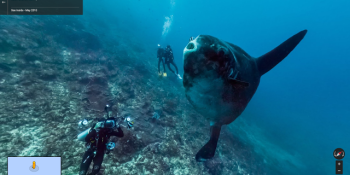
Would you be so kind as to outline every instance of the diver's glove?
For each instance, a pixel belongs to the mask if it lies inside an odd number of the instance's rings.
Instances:
[[[100,128],[102,124],[103,123],[99,122],[95,125],[94,129]]]
[[[101,122],[97,122],[99,123],[96,123],[93,129],[95,129],[96,130],[101,128],[103,123]]]

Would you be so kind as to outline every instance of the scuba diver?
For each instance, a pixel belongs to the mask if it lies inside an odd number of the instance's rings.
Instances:
[[[174,73],[180,79],[182,79],[180,75],[178,73],[178,69],[175,63],[173,62],[174,58],[172,50],[170,46],[171,45],[167,45],[166,49],[164,49],[158,44],[157,56],[158,60],[158,75],[160,76],[162,75],[160,71],[160,62],[162,62],[163,66],[163,71],[164,69],[163,76],[166,77],[167,75],[167,74],[165,70],[165,66],[166,63],[168,67],[170,71]],[[176,71],[176,73],[171,69],[170,64],[171,63],[175,67]],[[164,57],[164,61],[163,63],[163,56]]]
[[[167,46],[165,50],[164,56],[165,60],[165,65],[166,63],[170,71],[174,73],[174,74],[178,76],[179,79],[182,79],[180,75],[178,73],[178,69],[176,65],[173,60],[174,60],[173,52],[170,46],[171,45],[167,45]],[[171,64],[175,67],[176,71],[176,73],[171,69],[170,64]]]
[[[96,123],[89,129],[78,135],[78,140],[86,142],[87,150],[83,156],[82,161],[80,167],[79,175],[86,175],[89,167],[92,161],[94,162],[93,169],[88,175],[95,175],[99,172],[105,154],[109,154],[110,151],[115,148],[115,143],[109,141],[111,136],[121,137],[125,136],[117,121],[118,119],[114,117],[109,117],[109,111],[110,106],[106,104],[105,110],[107,113],[107,119],[103,119]],[[130,118],[121,118],[128,122],[128,128],[131,128],[133,126],[133,122],[130,122]],[[79,125],[87,125],[88,121],[85,119],[79,122]],[[114,130],[117,129],[117,131]]]
[[[158,59],[158,75],[162,75],[162,73],[160,71],[160,62],[162,62],[163,66],[163,71],[164,69],[163,73],[163,76],[166,77],[167,75],[165,71],[165,67],[164,63],[163,58],[165,51],[158,43],[157,57]]]

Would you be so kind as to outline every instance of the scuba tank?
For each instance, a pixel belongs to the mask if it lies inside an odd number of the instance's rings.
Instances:
[[[81,141],[85,141],[85,139],[88,134],[90,129],[94,129],[93,128],[92,126],[91,128],[87,129],[81,133],[77,136],[77,140]],[[87,126],[88,122],[88,120],[86,119],[82,119],[84,120],[79,121],[78,126],[80,128],[86,126]],[[107,104],[104,109],[107,115],[107,118],[109,118],[109,112],[111,111],[110,108],[111,106],[108,104]],[[102,127],[103,127],[104,122],[99,121],[99,122],[95,124],[98,125]]]
[[[88,129],[84,131],[77,136],[77,139],[80,141],[85,141],[85,139],[89,132],[90,128],[88,128]]]

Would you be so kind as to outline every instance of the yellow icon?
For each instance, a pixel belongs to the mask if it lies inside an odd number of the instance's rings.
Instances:
[[[163,77],[167,77],[167,73],[163,73]]]
[[[37,162],[33,161],[33,169],[35,169],[36,163]]]

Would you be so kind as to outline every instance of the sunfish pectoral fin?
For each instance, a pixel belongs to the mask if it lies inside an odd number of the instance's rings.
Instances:
[[[236,86],[240,87],[245,88],[249,87],[250,84],[247,82],[235,79],[231,79],[229,80],[234,87],[238,87]]]
[[[250,84],[247,82],[237,79],[239,74],[239,70],[238,72],[235,68],[235,71],[232,67],[230,70],[230,72],[228,78],[229,82],[235,87],[240,87],[245,88],[249,87]]]
[[[196,155],[196,161],[201,162],[205,161],[208,159],[212,158],[215,154],[216,149],[218,140],[220,135],[221,127],[221,125],[217,126],[218,125],[214,125],[212,126],[211,127],[211,135],[210,139],[199,151]]]
[[[260,73],[261,76],[270,70],[280,62],[295,48],[304,37],[306,35],[307,31],[308,30],[304,30],[300,32],[291,37],[287,40],[271,51],[260,57],[256,59],[258,69]]]

